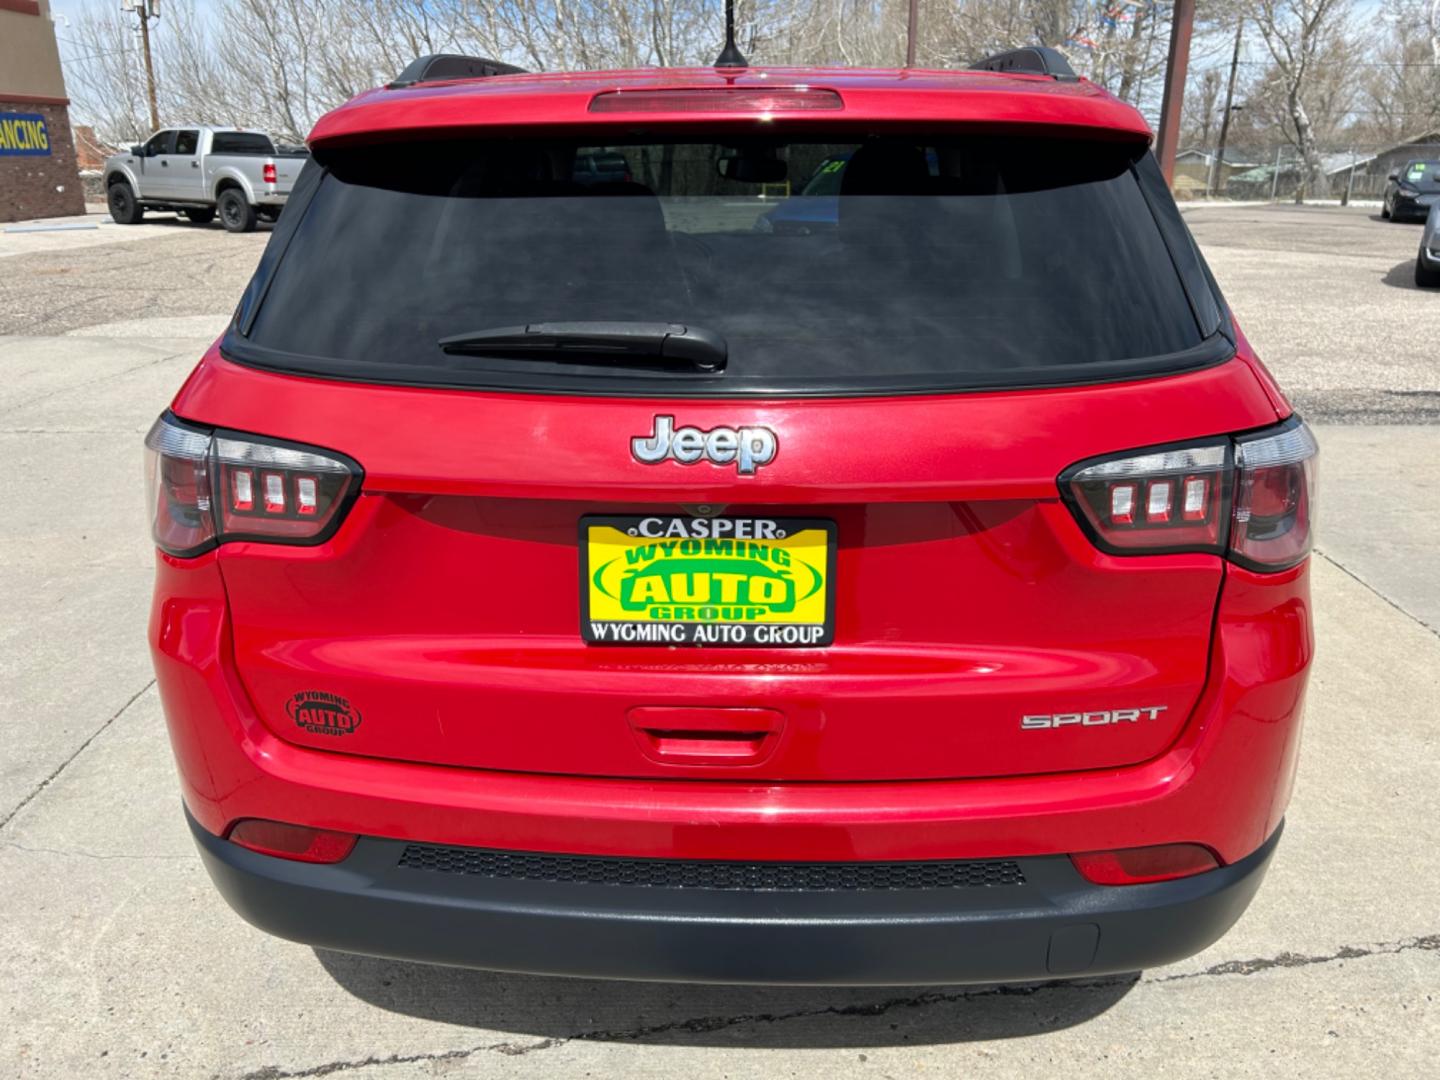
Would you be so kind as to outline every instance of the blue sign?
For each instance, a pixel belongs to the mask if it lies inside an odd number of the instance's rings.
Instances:
[[[52,153],[45,118],[39,114],[0,112],[0,156],[48,156]]]

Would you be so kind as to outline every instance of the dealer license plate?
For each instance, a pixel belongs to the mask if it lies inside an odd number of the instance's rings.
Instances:
[[[660,516],[586,516],[580,522],[582,637],[594,644],[691,645],[726,647],[813,647],[831,644],[834,634],[835,522],[821,519]]]

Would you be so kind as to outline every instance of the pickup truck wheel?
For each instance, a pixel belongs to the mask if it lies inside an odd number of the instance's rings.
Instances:
[[[207,224],[213,221],[216,215],[216,211],[214,208],[206,207],[204,208],[187,209],[183,211],[184,216],[191,222],[197,224]]]
[[[138,202],[130,185],[124,181],[119,181],[107,187],[107,203],[113,221],[118,224],[129,225],[140,223],[143,218],[144,209]]]
[[[222,225],[228,231],[236,233],[250,232],[256,228],[257,216],[255,208],[250,205],[243,192],[235,188],[229,188],[221,193],[218,200],[218,210]]]

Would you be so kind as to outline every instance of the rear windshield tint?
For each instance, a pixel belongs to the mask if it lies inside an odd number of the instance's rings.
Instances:
[[[242,310],[243,336],[232,332],[225,344],[235,358],[285,370],[413,383],[603,392],[764,393],[898,392],[1073,382],[1179,369],[1218,359],[1176,264],[1196,257],[1170,204],[1185,250],[1176,253],[1141,185],[1149,154],[1117,143],[994,136],[850,140],[630,143],[519,140],[387,145],[328,154],[296,198],[309,204],[276,237]],[[719,374],[673,368],[644,357],[627,360],[568,354],[559,359],[445,354],[438,340],[493,328],[576,321],[667,323],[699,328],[724,338],[729,362]]]
[[[212,154],[270,155],[274,153],[274,147],[269,137],[259,133],[217,132],[212,137]]]

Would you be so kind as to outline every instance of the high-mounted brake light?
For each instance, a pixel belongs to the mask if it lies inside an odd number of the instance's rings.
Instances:
[[[742,113],[762,116],[781,112],[842,110],[844,106],[840,93],[829,89],[804,87],[773,88],[748,86],[605,91],[593,97],[588,108],[591,113]]]
[[[169,554],[185,557],[196,555],[218,543],[235,540],[255,540],[294,544],[318,544],[331,536],[360,487],[361,471],[357,463],[335,452],[293,445],[227,431],[216,431],[190,426],[167,414],[158,419],[146,438],[148,495],[155,543]]]
[[[1101,549],[1116,554],[1146,554],[1189,551],[1219,553],[1248,568],[1263,571],[1284,569],[1300,562],[1311,550],[1316,444],[1307,426],[1293,418],[1280,426],[1246,435],[1205,439],[1182,445],[1143,450],[1082,462],[1066,470],[1060,477],[1061,491],[1084,529]]]
[[[275,163],[265,163],[262,168],[262,178],[264,183],[269,184],[277,184],[277,169]]]

